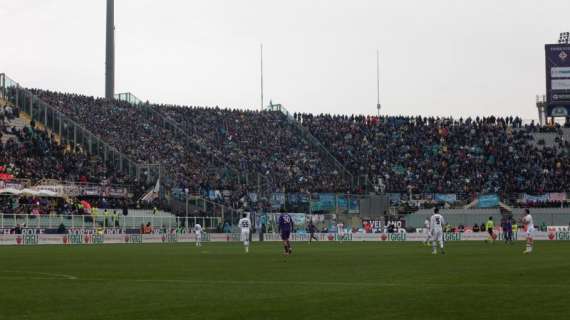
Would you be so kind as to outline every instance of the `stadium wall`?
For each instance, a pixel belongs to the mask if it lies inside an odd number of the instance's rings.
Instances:
[[[29,233],[27,234],[16,234],[0,235],[0,245],[92,245],[115,244],[160,244],[189,243],[195,242],[194,234],[75,234],[43,234]],[[388,242],[423,242],[427,236],[423,233],[379,233],[375,234],[355,233],[346,235],[342,240],[348,242],[355,241]],[[534,233],[534,240],[551,241],[570,241],[570,233],[566,228],[566,231],[560,231],[538,232]],[[445,233],[445,241],[484,241],[487,237],[488,233]],[[233,233],[229,234],[219,233],[205,233],[202,239],[203,242],[239,242],[241,234]],[[316,234],[320,241],[327,242],[341,241],[339,234]],[[309,234],[291,234],[291,241],[304,242],[309,240]],[[270,233],[264,235],[264,241],[277,242],[281,241],[279,234]],[[514,235],[515,239],[523,240],[525,235],[521,232]],[[254,234],[251,239],[255,242],[259,241],[258,234]],[[502,240],[500,234],[498,240]]]
[[[461,225],[470,226],[483,223],[491,216],[497,224],[501,221],[502,215],[498,209],[450,209],[446,210],[439,210],[449,224],[455,226]],[[570,225],[570,208],[532,208],[531,211],[536,226],[538,226],[544,223],[547,225]],[[415,213],[403,216],[406,221],[406,227],[420,228],[424,226],[424,220],[433,214],[431,210],[420,210]],[[523,215],[525,209],[513,209],[512,214],[517,219]]]

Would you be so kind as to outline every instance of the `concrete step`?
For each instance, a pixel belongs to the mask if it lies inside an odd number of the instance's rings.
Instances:
[[[16,118],[10,121],[6,121],[6,127],[10,132],[14,128],[18,130],[21,130],[26,127],[30,125],[28,123],[25,119],[21,118]],[[1,142],[4,144],[10,139],[18,140],[17,136],[12,134],[3,133],[2,135]]]
[[[534,133],[532,134],[534,138],[533,143],[538,146],[539,141],[543,140],[544,142],[544,146],[553,146],[555,143],[555,138],[560,137],[558,134],[554,133]]]
[[[18,139],[15,135],[3,133],[1,138],[0,140],[2,144],[5,144],[8,140],[13,139],[17,141],[18,141]]]
[[[8,121],[8,127],[12,127],[17,129],[20,130],[28,126],[29,126],[29,124],[25,119],[21,118],[16,118],[11,121]]]

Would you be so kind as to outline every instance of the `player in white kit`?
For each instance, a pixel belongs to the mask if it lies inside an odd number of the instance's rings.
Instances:
[[[197,247],[201,246],[202,232],[203,232],[202,227],[200,224],[195,224],[194,229],[196,244]]]
[[[239,220],[238,225],[240,229],[241,232],[240,241],[242,241],[244,245],[245,251],[247,254],[249,251],[249,243],[250,233],[251,223],[249,219],[247,218],[247,214],[244,213],[242,218]]]
[[[342,243],[343,239],[344,241],[345,235],[344,224],[341,222],[340,222],[336,225],[337,229],[338,237],[340,242]]]
[[[533,238],[534,226],[533,219],[529,211],[529,209],[525,209],[525,214],[522,220],[524,227],[524,228],[526,235],[526,248],[524,252],[522,253],[527,254],[532,253],[533,249]]]
[[[436,242],[439,242],[441,253],[445,254],[444,248],[443,233],[444,217],[439,213],[439,209],[435,208],[432,215],[430,219],[430,224],[429,228],[431,232],[432,248],[432,254],[437,254],[437,249]]]
[[[428,246],[431,241],[431,237],[430,222],[430,218],[426,218],[424,222],[424,232],[426,236],[426,239],[424,243]]]

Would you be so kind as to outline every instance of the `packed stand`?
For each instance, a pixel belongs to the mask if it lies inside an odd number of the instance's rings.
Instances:
[[[193,193],[211,190],[232,190],[234,200],[240,198],[249,191],[259,191],[258,186],[262,186],[265,191],[304,191],[311,192],[349,190],[349,186],[335,170],[325,166],[318,151],[295,132],[284,116],[277,112],[264,112],[155,105],[136,106],[124,101],[113,101],[80,95],[68,94],[39,90],[31,90],[42,100],[59,110],[131,159],[144,164],[160,164],[166,171],[162,173],[170,187],[176,187]],[[176,122],[186,133],[190,139],[180,135],[176,130],[164,123],[167,118]],[[248,174],[248,180],[235,178],[237,172]]]
[[[45,131],[37,129],[33,120],[31,126],[17,128],[11,125],[11,121],[19,117],[19,109],[6,106],[0,114],[0,136],[6,136],[5,142],[0,143],[0,171],[6,175],[4,181],[10,177],[18,179],[27,179],[34,183],[44,179],[53,179],[63,181],[117,184],[129,182],[123,176],[115,173],[97,158],[90,157],[84,152],[78,148],[69,148],[57,142],[55,136],[49,134]]]
[[[350,184],[342,178],[338,171],[328,165],[322,158],[317,149],[304,139],[294,130],[293,126],[280,112],[272,111],[258,111],[195,107],[188,107],[156,105],[155,110],[174,120],[191,136],[193,140],[213,151],[226,162],[231,163],[241,171],[261,173],[263,183],[268,181],[273,191],[304,192],[343,192],[350,191]]]
[[[135,106],[126,102],[112,101],[85,96],[33,90],[41,99],[61,111],[130,158],[140,163],[161,164],[163,177],[169,177],[169,186],[188,190],[193,193],[215,190],[231,190],[230,202],[236,202],[259,184],[268,185],[271,192],[359,192],[331,166],[329,167],[315,147],[304,139],[281,113],[273,111],[249,111],[213,108],[154,105]],[[554,146],[540,146],[532,142],[534,132],[558,132],[558,128],[545,130],[533,124],[524,126],[520,118],[479,118],[455,119],[447,118],[344,116],[296,114],[294,118],[310,131],[353,175],[373,177],[373,183],[382,192],[460,193],[489,192],[502,194],[524,192],[533,193],[556,192],[570,188],[570,170],[569,143],[563,139],[557,139]],[[256,173],[247,181],[230,178],[232,172]],[[185,132],[184,136],[164,123],[171,120]]]
[[[295,118],[315,136],[354,174],[375,177],[374,182],[379,191],[403,193],[461,193],[488,192],[505,194],[522,192],[533,193],[556,192],[570,189],[570,168],[569,143],[559,138],[554,146],[539,147],[532,143],[532,133],[541,131],[536,125],[523,125],[521,118],[469,118],[465,119],[409,117],[339,116],[325,115],[295,114]]]
[[[192,192],[198,192],[202,188],[224,188],[224,168],[215,165],[212,160],[213,154],[204,149],[188,149],[185,145],[185,140],[178,136],[175,131],[164,126],[164,119],[159,115],[145,108],[121,101],[101,99],[82,95],[68,94],[39,90],[31,90],[34,94],[47,103],[72,119],[131,159],[142,164],[160,164],[162,169],[163,183],[171,187],[187,188]]]

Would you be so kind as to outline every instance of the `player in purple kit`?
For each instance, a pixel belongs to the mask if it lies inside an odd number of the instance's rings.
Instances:
[[[285,253],[283,254],[287,255],[291,255],[292,251],[289,239],[290,235],[290,234],[293,230],[293,222],[291,217],[286,213],[282,213],[279,217],[278,224],[278,228],[281,235],[281,238],[283,242]]]

